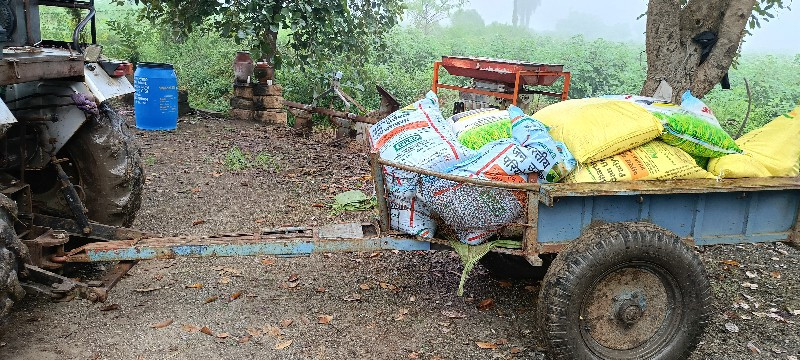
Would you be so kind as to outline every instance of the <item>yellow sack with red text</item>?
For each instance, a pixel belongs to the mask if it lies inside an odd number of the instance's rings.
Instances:
[[[583,165],[566,177],[564,181],[569,183],[588,182],[602,182],[648,180],[714,178],[712,174],[697,165],[692,156],[677,147],[671,146],[659,140],[655,140],[648,143],[614,156]]]

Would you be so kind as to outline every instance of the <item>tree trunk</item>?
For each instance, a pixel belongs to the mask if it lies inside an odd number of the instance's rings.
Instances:
[[[662,79],[668,82],[673,89],[673,102],[677,104],[684,91],[688,89],[697,97],[702,97],[717,84],[728,70],[737,53],[743,37],[746,23],[756,4],[756,0],[690,0],[683,7],[678,0],[650,0],[648,4],[646,30],[647,77],[640,94],[647,96],[652,96]],[[717,35],[716,43],[705,61],[700,65],[702,47],[692,41],[693,36],[705,31],[711,31]]]

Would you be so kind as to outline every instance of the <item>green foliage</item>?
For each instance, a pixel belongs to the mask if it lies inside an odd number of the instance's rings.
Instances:
[[[436,28],[440,21],[446,19],[452,15],[457,11],[461,10],[470,0],[406,0],[407,11],[406,15],[410,20],[414,27],[427,33]]]
[[[247,169],[254,168],[270,171],[278,171],[280,167],[272,155],[266,152],[260,152],[254,157],[249,153],[244,151],[235,145],[229,149],[225,154],[224,165],[228,171],[239,171]]]
[[[238,171],[246,169],[251,167],[252,165],[247,154],[242,151],[239,147],[235,146],[227,151],[225,155],[224,164],[226,169],[230,171]]]
[[[284,86],[284,96],[289,100],[308,103],[329,86],[329,78],[337,71],[343,71],[342,88],[369,109],[377,109],[380,101],[374,85],[382,85],[405,105],[422,97],[431,88],[433,62],[445,55],[480,56],[559,64],[572,73],[570,97],[578,98],[612,94],[638,94],[645,79],[646,66],[643,46],[612,42],[603,39],[589,40],[582,37],[561,38],[539,34],[513,26],[493,24],[484,26],[480,31],[464,32],[453,20],[453,26],[440,28],[435,33],[426,34],[420,29],[396,27],[385,34],[385,45],[364,53],[327,53],[327,61],[315,61],[305,66],[298,66],[291,62],[276,72],[276,81]],[[98,10],[100,40],[108,56],[123,59],[173,63],[176,69],[180,85],[190,90],[190,101],[194,107],[225,111],[232,91],[232,62],[239,45],[215,33],[213,24],[206,25],[185,36],[177,36],[170,29],[152,25],[131,15],[134,7],[127,7]],[[731,134],[736,132],[747,110],[747,96],[742,78],[748,78],[753,95],[753,106],[748,123],[748,130],[760,126],[795,106],[800,98],[800,55],[744,55],[739,60],[738,66],[730,71],[732,90],[715,89],[703,98]],[[295,50],[289,45],[291,34],[282,31],[278,39],[280,50],[286,57],[295,57]],[[458,93],[443,90],[440,95],[445,113],[449,112]],[[443,82],[466,84],[465,80],[443,74]],[[50,16],[43,26],[51,29],[56,17]],[[61,34],[71,37],[71,29]],[[358,56],[360,61],[352,61],[351,56]]]
[[[204,30],[233,40],[240,45],[250,46],[262,57],[279,68],[283,59],[275,38],[281,29],[289,34],[283,46],[293,50],[293,59],[303,66],[312,61],[324,61],[330,53],[340,53],[355,60],[355,55],[368,51],[381,40],[381,34],[395,25],[401,16],[403,9],[401,0],[370,0],[362,1],[316,0],[300,1],[276,0],[227,1],[209,0],[133,0],[137,4],[143,4],[142,15],[149,19],[185,35],[197,30]],[[113,0],[115,4],[124,5],[127,0]]]

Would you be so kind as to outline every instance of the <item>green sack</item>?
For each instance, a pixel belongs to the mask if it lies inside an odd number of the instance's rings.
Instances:
[[[664,142],[670,145],[678,147],[694,157],[710,158],[719,157],[730,154],[742,153],[742,151],[736,144],[730,135],[725,132],[722,128],[714,125],[690,113],[676,112],[669,114],[653,112],[653,115],[657,117],[664,125],[664,132],[661,137]]]
[[[458,136],[458,141],[463,145],[474,150],[478,150],[485,145],[489,143],[500,139],[512,137],[511,130],[511,119],[507,120],[503,120],[476,127],[462,132]]]

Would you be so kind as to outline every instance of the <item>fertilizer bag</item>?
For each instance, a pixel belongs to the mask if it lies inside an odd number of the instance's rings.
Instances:
[[[695,159],[681,149],[668,145],[661,141],[655,140],[646,144],[611,157],[587,164],[575,171],[565,178],[565,182],[575,183],[582,182],[604,182],[644,180],[688,179],[703,178],[713,178],[713,175],[697,165]]]
[[[555,141],[549,133],[549,128],[539,121],[525,114],[519,107],[512,106],[508,108],[508,113],[511,118],[511,132],[514,139],[519,145],[533,150],[538,159],[540,168],[538,175],[540,183],[558,182],[577,167],[577,162],[565,144],[562,142]]]
[[[800,105],[788,113],[774,119],[763,127],[754,130],[737,139],[736,143],[744,150],[744,154],[735,154],[711,159],[708,166],[709,171],[721,178],[764,177],[775,177],[796,176],[800,175],[800,168],[797,163],[800,158]]]
[[[563,141],[579,163],[588,163],[615,155],[646,143],[660,136],[663,128],[659,120],[642,107],[627,101],[611,99],[589,98],[563,101],[546,107],[532,116],[550,127],[550,133],[556,141]]]
[[[420,197],[442,221],[452,227],[461,242],[472,245],[478,244],[495,234],[506,224],[516,221],[520,216],[524,207],[526,196],[525,192],[469,185],[435,177],[423,177]],[[528,174],[545,172],[559,160],[557,153],[549,154],[544,150],[533,147],[520,146],[514,139],[500,139],[484,146],[478,156],[459,164],[451,170],[449,174],[471,178],[514,183],[524,183],[528,181]]]
[[[451,118],[458,141],[463,145],[471,149],[476,150],[493,141],[511,137],[511,121],[508,111],[489,108],[483,108],[460,113],[455,115]]]
[[[378,152],[382,158],[403,164],[436,171],[442,171],[471,156],[472,152],[457,142],[451,123],[442,117],[438,104],[438,99],[433,92],[429,92],[426,97],[410,105],[391,114],[371,127],[369,133],[372,150]],[[394,228],[415,235],[427,232],[420,230],[422,225],[432,221],[420,221],[428,216],[425,212],[414,216],[413,211],[421,209],[416,204],[415,197],[419,180],[418,174],[389,167],[383,167],[389,200],[389,207],[398,215],[393,217],[399,220]],[[412,224],[402,219],[418,219],[416,223]],[[434,228],[429,226],[427,233],[432,237]],[[400,217],[402,211],[407,213]]]
[[[626,95],[604,96],[603,98],[619,99],[629,101],[641,106],[650,112],[662,122],[664,129],[661,139],[666,143],[680,148],[693,156],[706,158],[723,156],[728,154],[741,153],[740,149],[731,137],[720,125],[710,108],[700,100],[691,95],[688,90],[683,94],[681,106],[662,102],[652,98],[640,96]]]

